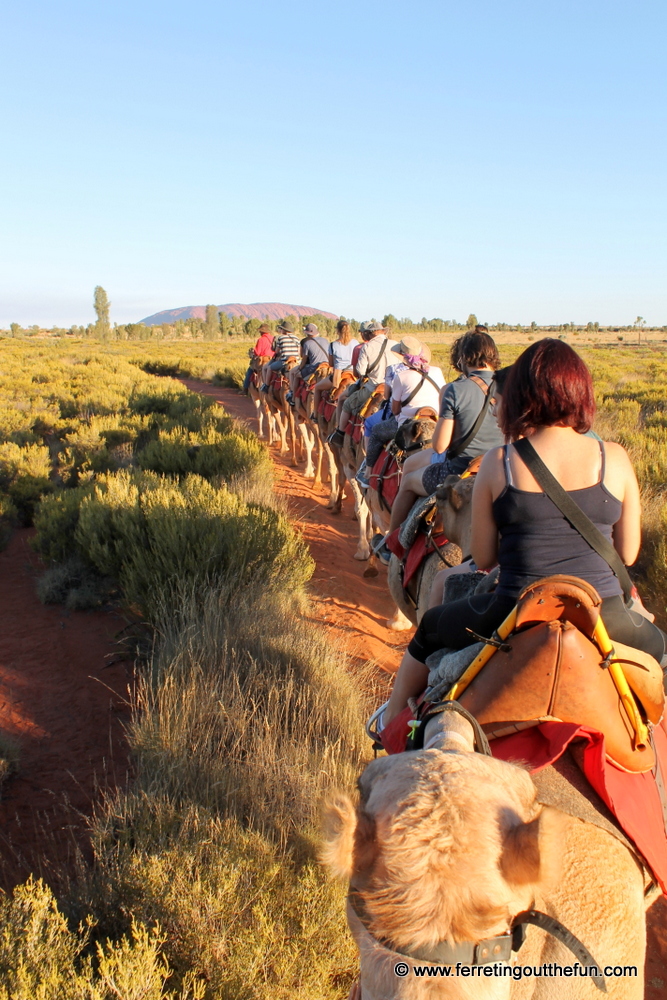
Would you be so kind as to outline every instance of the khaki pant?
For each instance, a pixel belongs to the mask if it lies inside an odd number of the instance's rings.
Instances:
[[[343,403],[343,410],[351,414],[358,414],[366,402],[370,399],[376,387],[375,383],[368,382],[359,389],[349,394]]]

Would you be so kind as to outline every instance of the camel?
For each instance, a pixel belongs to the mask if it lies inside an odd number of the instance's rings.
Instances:
[[[291,466],[297,466],[297,440],[295,430],[295,421],[292,409],[286,399],[286,395],[289,390],[288,380],[282,375],[278,389],[276,383],[272,383],[266,396],[269,413],[273,415],[277,423],[280,440],[280,455],[287,455],[291,450]],[[296,358],[286,363],[286,370],[290,370],[296,363]],[[289,434],[290,446],[287,442]]]
[[[645,877],[633,853],[608,831],[539,803],[534,783],[524,768],[474,752],[474,731],[469,722],[453,711],[434,716],[425,729],[424,750],[379,758],[369,764],[359,780],[360,802],[356,806],[345,793],[332,796],[325,808],[325,842],[321,858],[333,873],[351,882],[346,917],[360,952],[361,980],[349,995],[360,1000],[590,1000],[600,994],[590,976],[520,978],[519,966],[574,965],[576,957],[552,935],[530,925],[510,977],[501,973],[507,962],[495,962],[501,974],[484,976],[484,968],[470,966],[470,956],[462,959],[473,975],[456,975],[456,964],[446,965],[449,955],[440,953],[443,971],[451,967],[450,977],[420,978],[414,972],[439,943],[479,942],[507,932],[516,916],[534,908],[556,918],[584,944],[600,967],[625,967],[629,973],[617,979],[606,973],[606,988],[612,1000],[641,1000],[645,951]]]
[[[264,420],[266,416],[268,445],[271,446],[279,437],[276,425],[276,419],[270,409],[265,394],[260,392],[256,383],[257,373],[249,382],[248,394],[255,408],[258,425],[257,433],[260,440],[264,438]],[[256,358],[251,352],[252,358],[251,365],[256,373],[261,372],[262,367],[270,361],[269,357]]]
[[[470,554],[472,509],[471,504],[474,481],[473,476],[463,479],[452,474],[436,492],[438,510],[446,538],[460,549],[462,559],[468,559]],[[414,605],[406,596],[402,585],[400,560],[392,554],[388,570],[388,586],[392,597],[396,603],[398,612],[402,614],[408,623],[403,627],[408,628],[418,624],[429,605],[429,598],[435,575],[446,566],[436,551],[424,559],[414,596]],[[397,614],[391,621],[401,621]]]
[[[305,408],[300,396],[295,395],[294,418],[298,432],[301,436],[302,443],[306,456],[306,468],[304,472],[305,478],[314,479],[314,485],[321,485],[321,477],[322,461],[324,453],[318,426],[311,421],[308,410],[311,405],[311,396]],[[326,376],[331,370],[329,364],[321,364],[307,380],[307,385],[311,388],[318,381]],[[316,449],[317,456],[314,464],[313,460],[313,453]]]
[[[338,514],[342,512],[342,502],[344,497],[345,473],[341,458],[341,449],[330,446],[328,439],[331,433],[336,429],[337,423],[336,411],[327,421],[322,413],[317,413],[320,447],[323,455],[327,460],[330,485],[330,496],[326,508]],[[354,374],[346,372],[342,376],[338,386],[329,393],[329,402],[335,403],[341,394],[354,380]]]

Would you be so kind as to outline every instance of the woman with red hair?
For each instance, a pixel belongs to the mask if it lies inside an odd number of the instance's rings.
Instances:
[[[427,610],[404,656],[383,720],[385,724],[426,687],[428,670],[424,663],[429,654],[443,648],[461,648],[471,643],[470,630],[487,637],[505,620],[523,588],[539,579],[560,573],[578,577],[595,587],[602,599],[601,616],[611,638],[651,654],[664,667],[667,663],[665,634],[644,615],[626,608],[620,583],[608,563],[590,546],[538,484],[512,443],[486,453],[476,479],[472,502],[472,558],[481,570],[499,565],[499,581],[494,593],[476,595]],[[557,339],[543,339],[525,350],[509,371],[498,406],[498,423],[508,442],[526,438],[563,489],[613,545],[625,566],[636,562],[641,542],[641,516],[638,484],[629,457],[621,445],[588,435],[596,412],[590,370],[572,348]]]

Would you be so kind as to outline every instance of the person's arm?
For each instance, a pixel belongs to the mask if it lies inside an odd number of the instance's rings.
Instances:
[[[440,417],[436,424],[432,439],[432,445],[433,451],[439,454],[443,454],[452,442],[455,420],[451,418]]]
[[[502,448],[494,448],[485,455],[475,479],[472,500],[471,555],[479,570],[488,570],[494,567],[498,560],[498,531],[493,514],[493,488],[499,473],[503,475],[502,464]]]
[[[628,454],[622,446],[611,442],[605,442],[608,472],[605,476],[605,482],[609,482],[608,489],[623,502],[620,519],[613,527],[613,545],[626,566],[632,566],[637,559],[641,544],[641,509],[639,488],[634,470]]]
[[[359,377],[363,377],[366,373],[368,367],[367,346],[365,343],[360,350],[354,370],[355,374]]]

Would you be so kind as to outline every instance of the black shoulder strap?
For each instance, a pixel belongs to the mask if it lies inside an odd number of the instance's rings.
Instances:
[[[370,377],[375,370],[379,364],[385,352],[388,340],[385,336],[381,349],[376,358],[363,377]]]
[[[493,379],[487,387],[483,380],[478,378],[472,377],[476,384],[482,382],[484,386],[485,396],[483,405],[471,429],[466,436],[453,443],[447,451],[447,458],[452,459],[457,457],[473,442],[479,431],[486,415],[493,393],[492,391],[495,385]]]
[[[514,447],[544,492],[595,552],[605,560],[618,579],[622,589],[626,604],[631,600],[633,585],[627,570],[615,548],[557,481],[539,456],[529,440],[524,438],[512,443]]]

